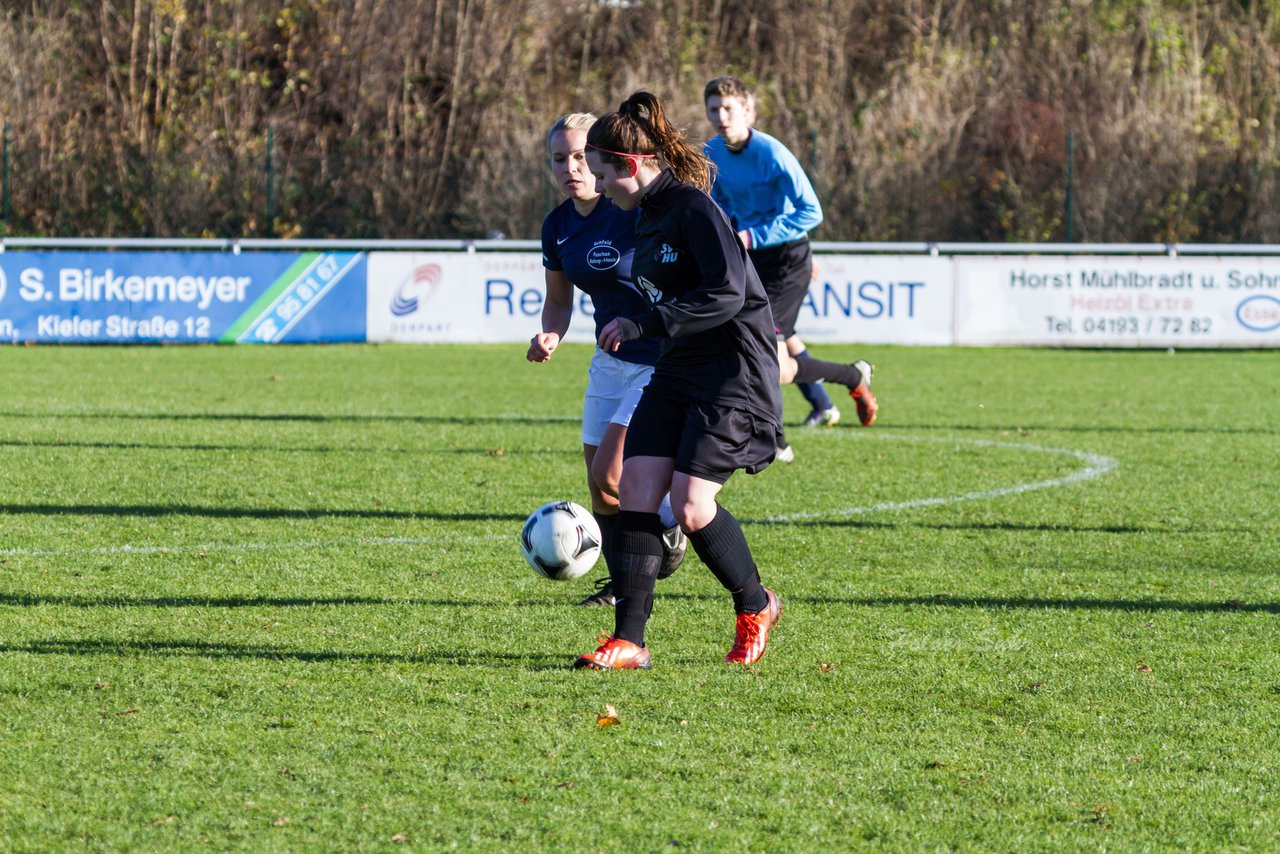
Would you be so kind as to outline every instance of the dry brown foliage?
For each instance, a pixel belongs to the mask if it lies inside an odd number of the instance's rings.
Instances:
[[[131,0],[5,3],[0,23],[0,118],[9,124],[9,234],[84,235],[386,237],[533,236],[554,199],[543,162],[542,132],[558,113],[580,110],[606,111],[642,85],[661,94],[692,137],[709,134],[700,99],[703,83],[719,73],[736,73],[757,87],[761,127],[787,142],[813,177],[828,217],[815,236],[827,240],[1063,240],[1068,133],[1074,137],[1074,239],[1097,241],[1272,241],[1280,239],[1276,96],[1280,89],[1280,3],[1122,0],[1027,3],[1010,0],[423,0]]]

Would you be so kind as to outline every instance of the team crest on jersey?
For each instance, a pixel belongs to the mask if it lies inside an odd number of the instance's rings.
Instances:
[[[636,283],[645,296],[653,303],[657,303],[661,301],[663,295],[656,285],[641,274],[636,277]]]
[[[595,243],[587,253],[587,262],[590,267],[600,271],[608,270],[618,265],[621,259],[621,254],[617,248],[612,245],[612,241],[604,240]]]
[[[668,244],[664,243],[655,257],[661,263],[665,264],[674,263],[678,258],[679,252]]]

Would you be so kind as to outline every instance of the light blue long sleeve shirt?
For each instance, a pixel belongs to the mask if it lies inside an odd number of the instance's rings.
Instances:
[[[747,144],[739,153],[731,152],[718,134],[705,144],[705,151],[717,168],[711,195],[726,213],[737,230],[748,232],[753,250],[799,240],[823,221],[822,209],[812,185],[796,157],[778,140],[763,132],[753,128]]]

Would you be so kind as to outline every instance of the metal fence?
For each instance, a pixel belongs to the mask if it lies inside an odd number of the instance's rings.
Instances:
[[[236,254],[242,251],[328,251],[519,252],[540,251],[541,243],[535,240],[479,239],[286,239],[250,238],[235,239],[213,238],[88,238],[0,237],[0,251],[50,249],[224,251]],[[965,255],[1100,255],[1123,256],[1280,256],[1280,244],[1084,243],[882,242],[832,242],[814,241],[813,246],[815,253],[869,255],[889,254],[942,256]]]

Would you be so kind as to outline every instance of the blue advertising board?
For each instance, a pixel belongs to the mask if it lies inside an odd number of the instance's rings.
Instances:
[[[11,251],[0,254],[0,341],[18,343],[277,343],[354,342],[366,340],[366,254],[340,251],[242,253],[187,251],[158,252],[104,251],[67,252]]]

